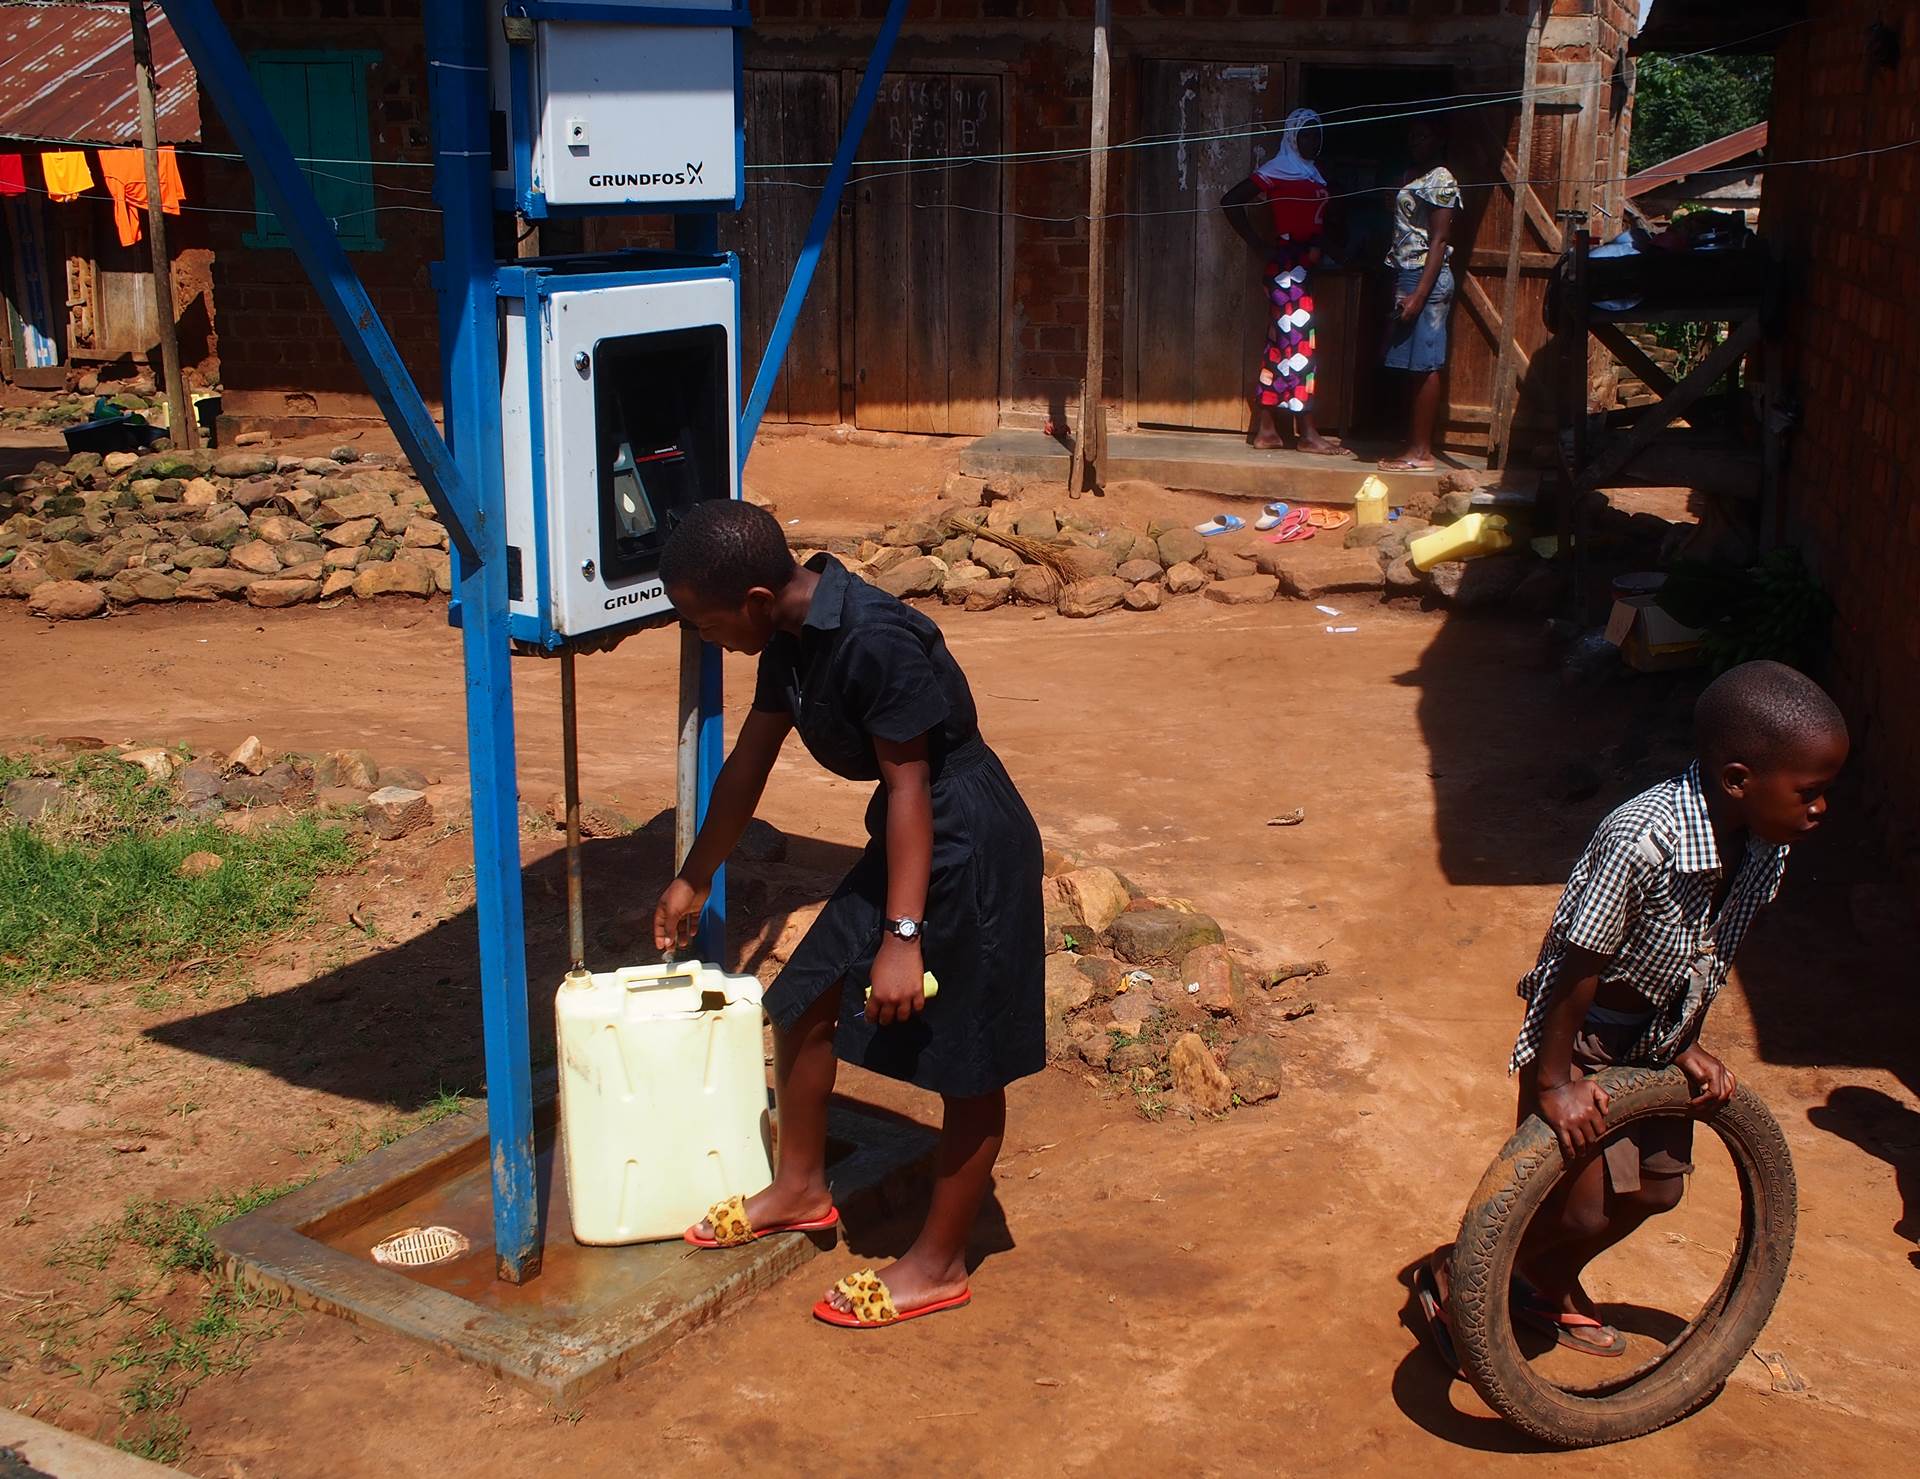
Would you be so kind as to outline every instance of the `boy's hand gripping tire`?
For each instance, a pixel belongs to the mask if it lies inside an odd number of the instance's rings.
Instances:
[[[1487,1404],[1521,1431],[1550,1444],[1574,1448],[1621,1441],[1653,1431],[1695,1411],[1714,1397],[1764,1328],[1785,1280],[1795,1235],[1798,1194],[1790,1154],[1778,1123],[1744,1084],[1730,1102],[1701,1122],[1718,1133],[1730,1153],[1741,1193],[1740,1237],[1719,1286],[1691,1322],[1661,1353],[1593,1387],[1557,1387],[1532,1368],[1514,1340],[1508,1295],[1518,1246],[1528,1222],[1565,1169],[1553,1131],[1536,1115],[1529,1117],[1504,1147],[1473,1193],[1453,1251],[1448,1309],[1452,1334],[1465,1375]],[[1598,1075],[1609,1098],[1608,1123],[1611,1130],[1655,1114],[1686,1113],[1692,1091],[1680,1069],[1611,1068]]]

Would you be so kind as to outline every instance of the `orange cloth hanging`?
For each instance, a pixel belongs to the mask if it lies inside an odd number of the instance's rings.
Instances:
[[[52,201],[62,203],[72,201],[91,188],[95,182],[86,155],[79,151],[55,151],[42,154],[41,159],[47,190]]]
[[[113,200],[115,221],[120,243],[128,247],[138,242],[143,234],[142,217],[149,207],[143,150],[139,149],[98,150],[102,179]],[[157,157],[162,209],[168,214],[178,215],[185,195],[173,146],[162,146]]]

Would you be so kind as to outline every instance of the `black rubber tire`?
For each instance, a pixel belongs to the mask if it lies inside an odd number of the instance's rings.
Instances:
[[[1659,1355],[1593,1388],[1559,1388],[1535,1372],[1513,1338],[1508,1295],[1518,1245],[1531,1216],[1560,1178],[1565,1165],[1555,1135],[1538,1116],[1529,1117],[1495,1159],[1473,1195],[1452,1254],[1449,1318],[1463,1370],[1479,1395],[1508,1422],[1536,1439],[1561,1447],[1593,1446],[1634,1438],[1683,1418],[1713,1398],[1761,1333],[1785,1281],[1796,1231],[1797,1187],[1789,1151],[1778,1124],[1757,1097],[1742,1085],[1731,1102],[1702,1122],[1717,1132],[1730,1152],[1741,1194],[1740,1238],[1719,1286],[1692,1321]],[[1660,1113],[1684,1112],[1691,1093],[1680,1069],[1613,1068],[1598,1075],[1609,1097],[1608,1123],[1614,1128]]]

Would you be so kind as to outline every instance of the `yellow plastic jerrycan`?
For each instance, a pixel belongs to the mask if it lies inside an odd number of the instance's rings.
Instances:
[[[1425,571],[1440,563],[1468,559],[1510,548],[1513,541],[1507,530],[1507,520],[1501,515],[1476,512],[1467,515],[1450,526],[1435,529],[1412,540],[1408,546],[1409,559],[1415,568]]]
[[[771,1181],[771,1125],[762,1038],[761,984],[751,976],[732,976],[711,965],[690,962],[623,969],[607,973],[570,972],[555,995],[556,1026],[560,1068],[560,1134],[574,1238],[582,1244],[609,1245],[677,1238],[718,1200],[756,1190]]]
[[[1389,490],[1382,480],[1375,476],[1368,476],[1355,494],[1353,507],[1356,526],[1387,523],[1389,504]]]

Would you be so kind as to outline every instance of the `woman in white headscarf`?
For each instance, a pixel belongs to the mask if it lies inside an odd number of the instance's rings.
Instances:
[[[1343,458],[1354,454],[1319,431],[1313,419],[1316,361],[1315,309],[1308,282],[1310,270],[1318,264],[1328,187],[1315,163],[1323,139],[1321,117],[1311,109],[1297,108],[1288,115],[1276,154],[1223,197],[1220,205],[1231,227],[1267,260],[1263,276],[1269,307],[1268,336],[1252,398],[1250,442],[1261,449],[1293,446],[1303,452]],[[1281,414],[1286,414],[1291,436],[1282,430]],[[1255,223],[1259,216],[1267,217],[1266,230]],[[1251,209],[1265,203],[1264,213]]]

